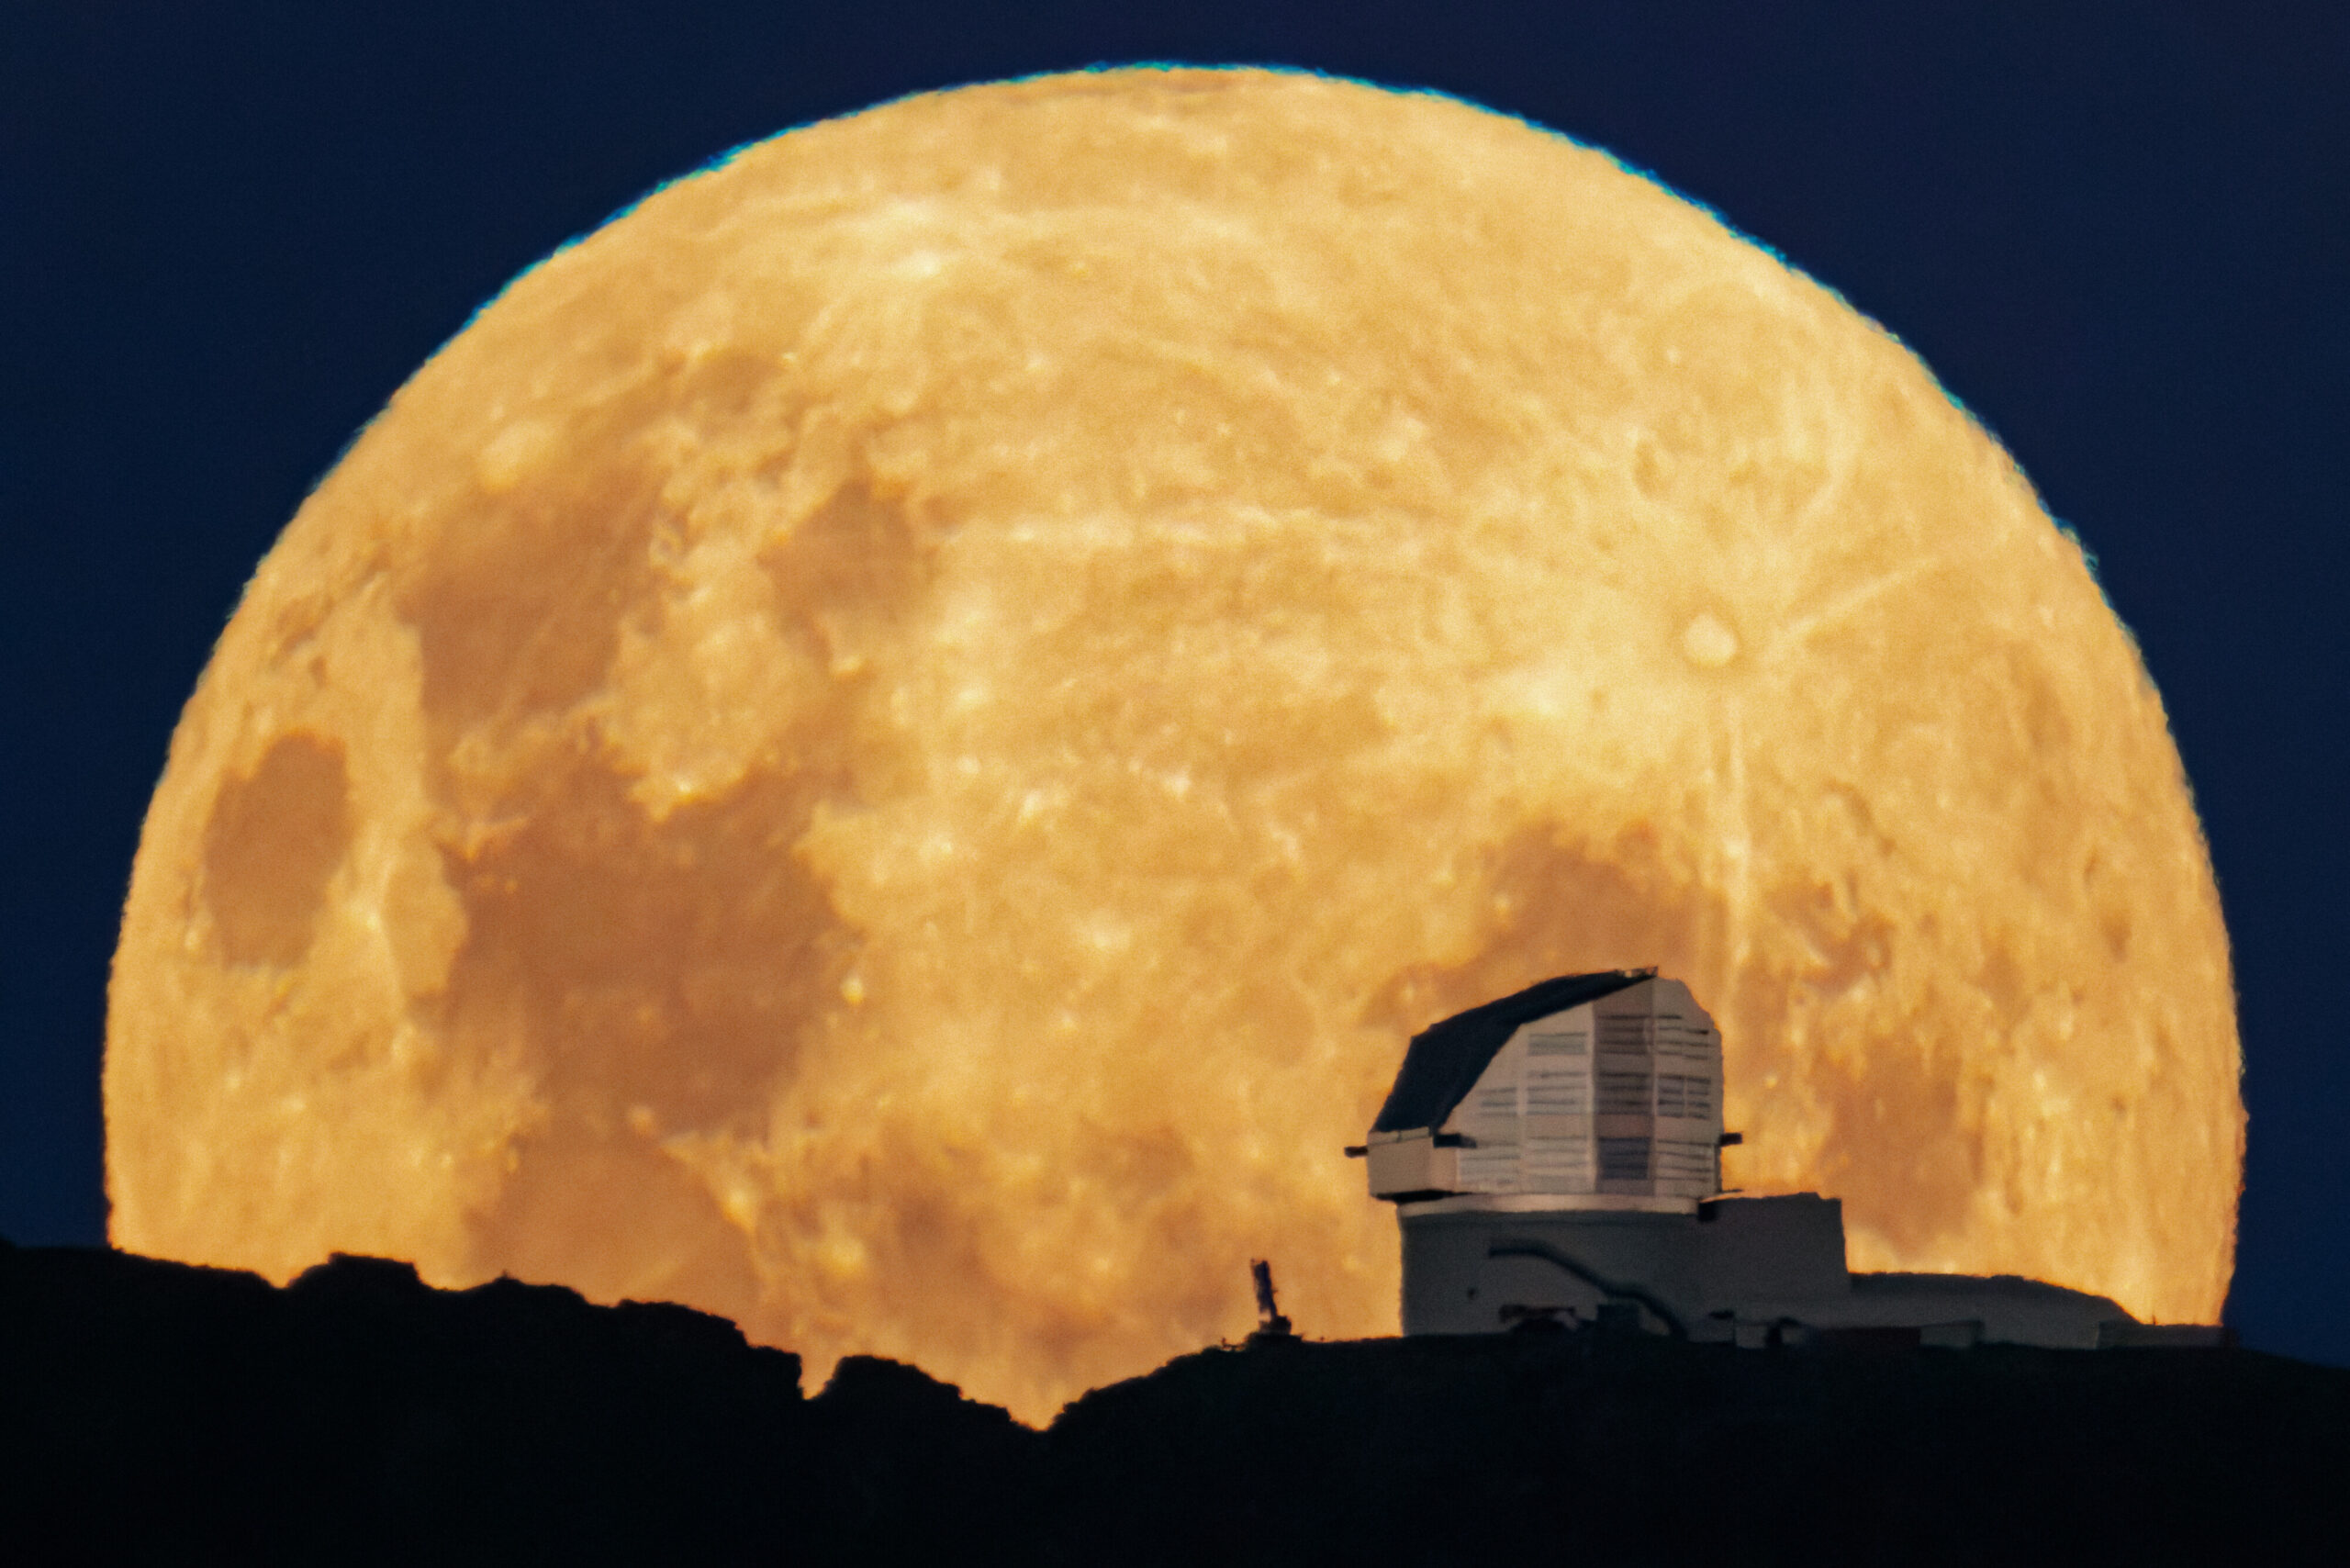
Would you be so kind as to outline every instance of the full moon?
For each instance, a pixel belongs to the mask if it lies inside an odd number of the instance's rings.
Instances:
[[[671,186],[522,275],[412,377],[308,499],[258,570],[184,714],[142,834],[112,979],[104,1088],[115,1243],[286,1279],[335,1249],[408,1258],[448,1287],[504,1274],[714,1310],[822,1370],[850,1351],[904,1358],[1025,1417],[1250,1326],[1248,1260],[1267,1257],[1301,1332],[1336,1338],[1397,1329],[1395,1222],[1349,1160],[1415,1030],[1552,973],[1646,964],[1684,980],[1724,1030],[1733,1186],[1841,1196],[1855,1269],[2015,1272],[2109,1295],[2143,1318],[2212,1321],[2230,1282],[2244,1127],[2229,953],[2207,852],[2157,693],[2082,558],[2009,459],[1890,334],[1691,203],[1572,140],[1455,100],[1280,72],[1149,69],[1063,75],[926,95],[776,137]]]

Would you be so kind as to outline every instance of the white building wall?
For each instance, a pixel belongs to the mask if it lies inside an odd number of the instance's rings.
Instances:
[[[1457,1198],[1404,1206],[1399,1212],[1403,1246],[1402,1330],[1406,1334],[1478,1334],[1507,1331],[1527,1316],[1555,1313],[1561,1322],[1595,1320],[1601,1303],[1639,1293],[1656,1299],[1693,1338],[1764,1344],[1775,1326],[1790,1322],[1809,1329],[1913,1327],[1943,1344],[2004,1343],[2093,1350],[2130,1316],[2109,1299],[2022,1279],[1932,1275],[1850,1275],[1845,1269],[1840,1202],[1809,1193],[1718,1201],[1710,1218],[1662,1206],[1560,1207],[1534,1198]],[[1494,1245],[1540,1242],[1580,1265],[1580,1274],[1540,1258],[1492,1255]],[[1657,1315],[1632,1302],[1651,1332],[1667,1329]]]
[[[1557,1249],[1611,1283],[1631,1283],[1658,1296],[1680,1316],[1699,1294],[1694,1218],[1688,1215],[1629,1209],[1540,1209],[1530,1210],[1446,1209],[1402,1215],[1404,1294],[1401,1322],[1404,1334],[1468,1334],[1505,1332],[1528,1313],[1553,1310],[1588,1323],[1606,1295],[1586,1281],[1541,1259],[1489,1256],[1495,1240],[1531,1239]]]

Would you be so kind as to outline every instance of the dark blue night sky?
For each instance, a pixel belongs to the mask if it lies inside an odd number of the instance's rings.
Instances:
[[[733,145],[905,93],[1039,71],[1146,60],[1287,64],[1450,93],[1565,130],[1701,200],[1897,332],[2003,442],[2087,545],[2163,693],[2204,817],[2235,946],[2252,1131],[2232,1321],[2252,1347],[2350,1365],[2350,1168],[2338,1124],[2350,1092],[2337,995],[2350,967],[2343,823],[2350,678],[2344,474],[2350,431],[2350,10],[2330,6],[1626,3],[1106,6],[466,0],[377,5],[11,0],[0,18],[0,1233],[22,1243],[99,1243],[106,1233],[98,1073],[106,968],[140,823],[174,722],[245,579],[310,486],[397,385],[513,274],[661,182]]]

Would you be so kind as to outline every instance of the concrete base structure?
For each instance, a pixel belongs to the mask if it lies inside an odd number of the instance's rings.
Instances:
[[[2109,1299],[2021,1278],[1912,1274],[1853,1275],[1847,1271],[1840,1201],[1809,1194],[1718,1199],[1704,1204],[1561,1207],[1534,1200],[1463,1195],[1399,1205],[1404,1248],[1403,1328],[1405,1334],[1503,1333],[1530,1319],[1594,1322],[1606,1316],[1656,1332],[1745,1344],[1796,1342],[1818,1333],[1867,1329],[1916,1331],[1919,1342],[1954,1346],[1988,1342],[2083,1349],[2140,1341],[2134,1319]]]

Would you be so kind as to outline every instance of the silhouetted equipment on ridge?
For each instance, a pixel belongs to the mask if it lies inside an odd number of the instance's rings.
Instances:
[[[2016,1276],[1850,1272],[1840,1200],[1808,1193],[1744,1198],[1722,1187],[1719,1151],[1743,1140],[1722,1127],[1723,1074],[1720,1033],[1684,983],[1647,968],[1558,977],[1438,1022],[1415,1036],[1366,1141],[1345,1151],[1366,1160],[1371,1195],[1395,1204],[1403,1239],[1402,1326],[1405,1335],[1497,1333],[1539,1321],[1629,1325],[1678,1338],[1758,1347],[1814,1343],[1877,1349],[1999,1342],[2055,1348],[2224,1346],[2232,1337],[2220,1326],[2141,1325],[2111,1299]]]
[[[1278,1311],[1269,1260],[1253,1260],[1250,1265],[1256,1300],[1260,1319],[1259,1327],[1249,1335],[1249,1343],[1295,1340],[1291,1320]]]

